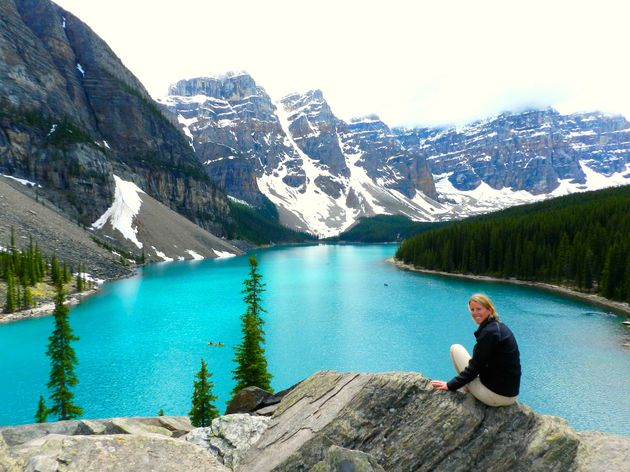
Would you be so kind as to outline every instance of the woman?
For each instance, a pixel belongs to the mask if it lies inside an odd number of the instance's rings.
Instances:
[[[519,348],[513,334],[509,328],[501,322],[492,301],[486,296],[482,294],[475,294],[469,300],[468,304],[472,319],[480,327],[474,332],[477,342],[474,347],[472,359],[463,346],[456,344],[451,346],[450,352],[452,360],[458,375],[448,382],[437,380],[431,381],[432,386],[439,390],[449,390],[454,391],[463,387],[479,400],[489,406],[505,406],[513,404],[516,400],[519,391],[521,372]]]

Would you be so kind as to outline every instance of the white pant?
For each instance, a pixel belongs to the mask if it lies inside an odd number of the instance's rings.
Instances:
[[[480,401],[485,404],[492,407],[507,406],[516,402],[517,397],[508,397],[500,395],[492,391],[482,384],[478,376],[473,381],[469,382],[466,386],[471,394]],[[463,346],[459,344],[453,344],[450,349],[450,355],[455,369],[458,374],[468,366],[471,356]]]

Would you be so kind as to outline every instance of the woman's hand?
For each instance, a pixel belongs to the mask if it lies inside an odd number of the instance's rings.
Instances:
[[[438,380],[434,380],[430,382],[433,387],[438,390],[448,390],[447,382]]]

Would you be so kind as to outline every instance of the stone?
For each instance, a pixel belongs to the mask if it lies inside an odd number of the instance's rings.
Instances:
[[[226,410],[227,415],[235,413],[247,413],[255,411],[263,402],[265,398],[272,395],[271,393],[254,386],[250,386],[239,391],[232,399],[229,403]]]
[[[256,410],[256,414],[262,416],[272,416],[278,408],[279,404],[276,404],[268,406]]]
[[[368,454],[370,467],[388,470],[440,471],[468,471],[473,463],[475,470],[494,471],[537,471],[594,470],[623,471],[626,463],[622,458],[630,453],[630,439],[608,435],[591,436],[575,433],[562,418],[539,415],[520,402],[509,407],[493,408],[483,405],[465,393],[436,391],[421,374],[397,372],[378,374],[320,372],[305,380],[284,398],[270,420],[268,428],[244,457],[239,470],[251,472],[309,470],[315,467],[326,471],[335,456],[329,453],[332,447]]]
[[[254,416],[246,414],[231,414],[214,419],[209,427],[199,428],[193,430],[184,437],[186,441],[202,446],[217,457],[219,461],[229,467],[236,469],[239,465],[243,455],[260,437],[267,428],[270,419],[262,416]]]
[[[237,471],[241,472],[290,471],[352,471],[381,472],[385,470],[442,471],[468,471],[472,469],[494,472],[565,472],[627,472],[630,455],[630,438],[595,432],[575,433],[562,418],[537,414],[525,405],[517,403],[508,407],[492,408],[482,404],[463,392],[434,391],[427,379],[417,373],[397,372],[375,374],[327,372],[317,373],[285,392],[275,395],[282,398],[271,417],[246,414],[232,414],[215,419],[209,427],[193,429],[186,417],[122,418],[70,421],[0,428],[0,472],[34,471],[41,472],[71,471],[92,472],[129,470],[138,471]]]
[[[131,417],[88,420],[73,420],[34,424],[18,426],[0,427],[0,436],[9,447],[17,446],[51,434],[67,436],[82,435],[129,434],[153,436],[158,435],[169,437],[181,437],[193,429],[188,417],[163,416],[159,417]]]
[[[311,472],[385,472],[385,470],[368,454],[359,451],[347,449],[336,446],[331,446],[326,452],[323,460],[317,463],[311,470]]]
[[[152,437],[131,435],[69,436],[52,434],[27,443],[13,450],[10,458],[0,456],[0,471],[4,465],[8,472],[29,470],[35,472],[104,472],[108,471],[161,472],[187,472],[192,470],[210,472],[225,472],[230,471],[218,462],[216,458],[198,446],[185,441],[158,436]],[[14,461],[12,465],[7,466],[9,459]]]

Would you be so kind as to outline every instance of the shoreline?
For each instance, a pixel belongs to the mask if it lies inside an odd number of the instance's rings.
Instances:
[[[545,290],[590,303],[600,307],[609,309],[620,315],[630,318],[630,304],[622,302],[613,301],[597,295],[580,292],[564,287],[541,282],[533,282],[516,279],[508,279],[479,275],[454,273],[424,269],[418,268],[410,264],[407,264],[392,257],[385,260],[399,269],[404,270],[442,276],[489,282],[501,282],[532,287]]]
[[[30,309],[22,310],[7,314],[3,313],[0,313],[0,325],[30,319],[53,315],[52,314],[55,308],[55,304],[52,300]],[[90,296],[96,293],[100,290],[100,284],[95,288],[78,293],[74,293],[67,296],[64,303],[66,305],[71,306],[79,304],[85,297]]]

